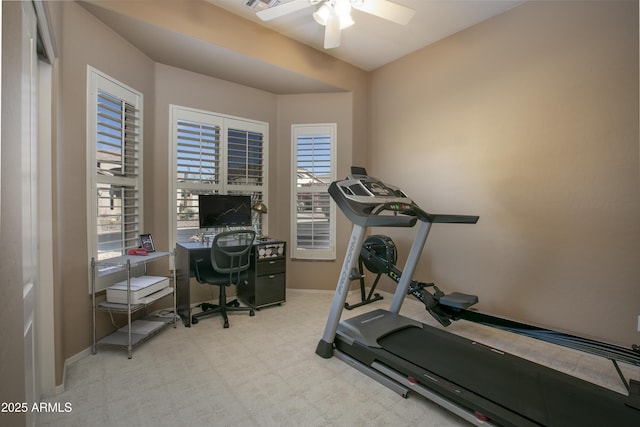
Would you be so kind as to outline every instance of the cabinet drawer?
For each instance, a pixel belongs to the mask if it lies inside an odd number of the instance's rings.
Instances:
[[[285,273],[280,273],[278,274],[265,275],[257,278],[255,292],[255,304],[258,306],[286,301],[285,300],[286,289],[285,280]]]
[[[259,260],[256,264],[256,275],[267,275],[272,274],[281,273],[285,272],[286,262],[282,257],[278,259],[269,259]]]

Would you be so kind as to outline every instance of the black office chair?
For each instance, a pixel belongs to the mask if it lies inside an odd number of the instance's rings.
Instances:
[[[198,323],[198,319],[218,312],[222,314],[224,321],[224,328],[230,327],[226,311],[249,311],[250,316],[254,316],[255,312],[252,307],[241,307],[237,299],[226,302],[226,287],[246,282],[247,278],[247,270],[250,264],[251,249],[255,238],[255,232],[251,230],[240,230],[219,233],[214,237],[211,248],[209,261],[202,259],[196,260],[195,268],[196,278],[199,283],[219,286],[219,306],[207,303],[202,304],[202,312],[192,315],[192,324]]]

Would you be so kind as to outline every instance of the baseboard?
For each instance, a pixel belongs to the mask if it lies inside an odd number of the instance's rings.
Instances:
[[[67,367],[71,364],[76,362],[92,354],[92,348],[88,347],[80,352],[66,359],[64,363],[63,368],[62,379],[61,384],[55,386],[54,391],[54,395],[60,394],[66,390],[66,375]]]
[[[286,288],[286,293],[293,292],[297,293],[316,294],[334,294],[335,290],[320,290],[316,289],[296,288]]]
[[[319,294],[325,295],[329,294],[333,295],[335,292],[335,290],[321,290],[315,289],[293,288],[287,288],[287,293],[291,292],[303,294]],[[419,307],[424,306],[421,302],[414,298],[410,297],[410,295],[406,295],[403,304],[415,305]],[[355,300],[360,298],[360,288],[349,289],[347,300],[351,299]],[[383,300],[392,301],[395,293],[388,292],[383,290],[376,290],[375,292],[381,295],[385,299]],[[368,293],[369,288],[367,288]]]

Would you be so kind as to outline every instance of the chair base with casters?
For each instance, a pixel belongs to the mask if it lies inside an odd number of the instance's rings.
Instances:
[[[256,311],[251,307],[241,307],[237,299],[227,302],[226,299],[226,286],[220,286],[220,295],[219,297],[220,305],[216,305],[208,303],[201,304],[202,312],[198,313],[192,315],[191,324],[197,324],[200,318],[209,316],[215,314],[220,313],[224,320],[224,328],[229,328],[229,322],[227,312],[232,311],[248,311],[250,316],[254,316]]]
[[[251,317],[255,315],[254,309],[250,307],[241,307],[236,299],[226,302],[226,287],[247,282],[247,273],[250,263],[250,253],[255,237],[255,232],[251,230],[238,230],[219,233],[213,238],[210,254],[210,260],[200,259],[195,261],[195,268],[196,278],[199,283],[220,287],[219,298],[219,305],[205,303],[201,305],[203,312],[192,315],[191,324],[197,324],[199,318],[220,312],[224,320],[224,328],[229,328],[228,311],[248,311]]]

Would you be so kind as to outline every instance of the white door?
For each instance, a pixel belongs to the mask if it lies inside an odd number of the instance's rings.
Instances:
[[[38,371],[36,318],[38,290],[37,228],[38,222],[37,195],[38,181],[37,152],[38,143],[37,132],[37,85],[38,81],[37,42],[37,20],[32,3],[24,1],[22,5],[22,59],[21,100],[22,107],[21,140],[21,174],[20,181],[22,197],[20,208],[22,217],[22,232],[23,254],[22,278],[24,314],[25,400],[30,408],[39,397],[40,388]],[[32,412],[27,411],[27,426],[36,425]]]

